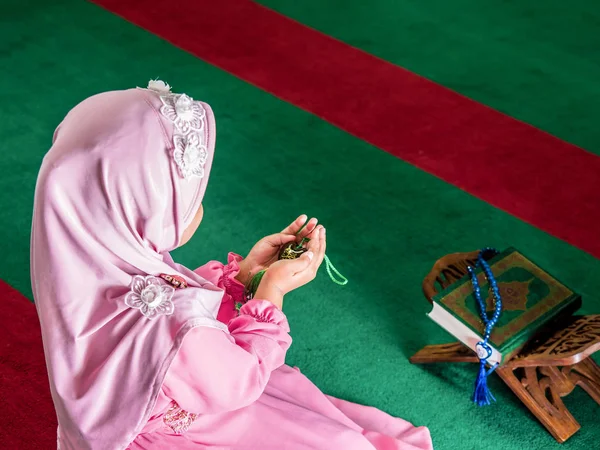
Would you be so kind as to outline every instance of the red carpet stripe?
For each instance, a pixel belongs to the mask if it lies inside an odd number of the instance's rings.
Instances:
[[[2,313],[0,317],[0,439],[3,449],[35,450],[56,448],[56,433],[57,421],[51,398],[42,345],[40,329],[35,307],[26,297],[2,281],[0,281],[0,297],[2,301]]]
[[[532,127],[474,102],[443,87],[313,30],[252,2],[241,0],[202,1],[190,0],[175,3],[167,0],[95,0],[98,4],[216,66],[285,100],[294,104],[440,178],[600,258],[600,241],[597,230],[600,217],[600,194],[597,181],[600,177],[600,158]]]

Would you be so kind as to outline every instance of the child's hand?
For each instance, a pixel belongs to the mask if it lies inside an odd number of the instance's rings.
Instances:
[[[283,295],[308,283],[314,279],[320,266],[324,259],[326,244],[326,235],[325,230],[322,226],[318,226],[310,236],[310,240],[307,246],[308,251],[296,260],[283,260],[273,263],[263,277],[256,293],[255,298],[268,300],[280,307],[282,303]]]
[[[314,231],[318,221],[313,217],[302,231],[298,233],[307,220],[306,214],[299,217],[280,233],[274,234],[261,239],[252,249],[244,260],[240,262],[240,271],[236,279],[245,285],[250,277],[262,270],[266,269],[278,259],[279,253],[281,246],[294,241],[300,242],[305,237]]]

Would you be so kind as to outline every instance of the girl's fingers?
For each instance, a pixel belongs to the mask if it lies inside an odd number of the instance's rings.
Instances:
[[[318,240],[319,243],[318,250],[315,254],[315,257],[311,263],[315,266],[315,270],[318,270],[324,259],[326,247],[326,231],[324,227],[321,227],[319,231],[319,236],[314,240]]]
[[[312,273],[316,274],[320,265],[322,262],[324,257],[323,240],[323,226],[318,226],[316,230],[312,233],[311,238],[307,247],[309,251],[313,252],[314,256],[309,267]]]
[[[317,256],[319,253],[320,244],[321,244],[319,237],[319,233],[322,228],[323,227],[319,225],[310,235],[310,240],[309,240],[307,245],[307,249],[311,251]]]
[[[320,241],[321,241],[320,245],[321,257],[321,262],[323,261],[326,251],[326,230],[323,226],[323,228],[321,231]]]
[[[291,260],[280,261],[287,265],[289,269],[293,275],[303,272],[310,266],[315,256],[313,252],[309,250],[309,251],[303,254],[297,259]]]
[[[311,218],[306,225],[297,236],[299,240],[300,240],[308,236],[313,232],[316,227],[319,221],[315,218]]]
[[[281,246],[289,243],[295,241],[295,235],[288,234],[281,232],[283,233],[279,233],[268,236],[266,239],[269,244],[273,246]]]
[[[308,217],[304,214],[298,217],[298,218],[282,231],[283,234],[294,235],[294,236],[299,232],[306,222]],[[317,220],[315,219],[310,219],[313,220]]]

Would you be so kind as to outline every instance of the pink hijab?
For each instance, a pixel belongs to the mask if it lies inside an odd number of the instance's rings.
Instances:
[[[71,111],[57,129],[52,147],[43,160],[36,187],[31,246],[31,274],[34,296],[40,320],[51,389],[59,424],[59,445],[60,449],[125,449],[149,419],[167,371],[187,332],[197,326],[226,328],[215,320],[223,292],[187,268],[174,263],[168,253],[177,247],[183,233],[196,214],[205,191],[212,162],[215,142],[215,122],[210,107],[185,95],[172,94],[164,82],[151,82],[148,88],[103,93],[85,100]],[[175,289],[160,277],[161,273],[185,278],[188,289]]]

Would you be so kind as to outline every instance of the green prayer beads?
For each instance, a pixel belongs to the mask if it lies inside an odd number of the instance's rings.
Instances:
[[[308,250],[304,245],[311,240],[305,237],[300,243],[293,242],[285,245],[280,249],[278,260],[291,260],[299,258],[304,253]],[[324,260],[327,272],[331,280],[336,284],[343,286],[347,284],[348,280],[334,267],[329,258],[325,255]],[[253,298],[264,275],[267,269],[265,269],[255,274],[248,283],[245,290],[245,296],[247,301]],[[306,224],[297,232],[299,233],[306,225]]]
[[[309,238],[304,238],[300,244],[293,242],[286,245],[282,246],[281,250],[279,254],[279,260],[286,259],[291,260],[296,259],[308,250],[304,247],[304,243],[309,241]]]

